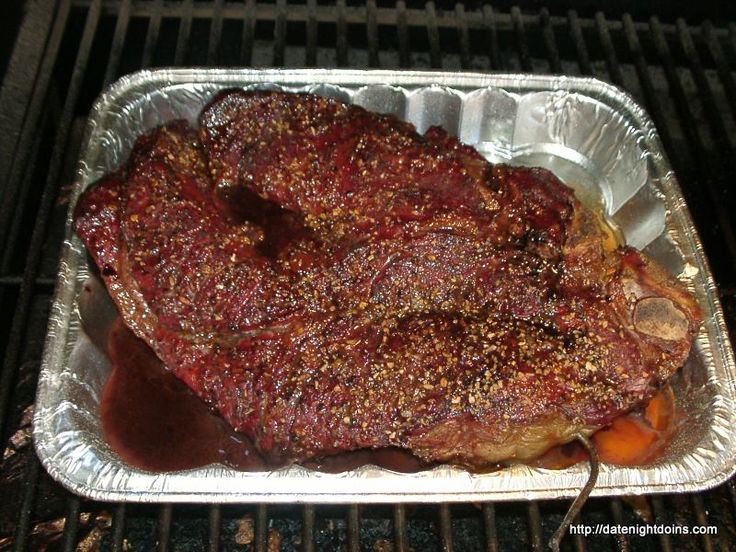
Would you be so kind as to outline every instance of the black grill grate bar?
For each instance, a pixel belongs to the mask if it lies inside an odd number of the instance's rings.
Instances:
[[[64,146],[72,124],[73,112],[80,90],[94,36],[100,16],[100,1],[93,3],[87,15],[85,26],[75,61],[70,83],[55,137],[46,180],[41,196],[26,258],[26,262],[18,299],[4,356],[2,372],[0,376],[0,437],[5,437],[5,424],[8,411],[8,403],[16,366],[23,342],[23,331],[28,317],[33,294],[33,283],[38,274],[43,243],[50,217],[50,213],[57,190],[57,182],[62,169]]]
[[[496,12],[497,26],[503,30],[514,30],[514,18],[518,17],[525,25],[537,25],[539,15],[522,12],[516,5],[509,13]],[[150,17],[157,11],[155,3],[159,0],[134,0],[131,15],[135,17]],[[366,7],[362,5],[351,5],[345,9],[344,14],[347,24],[363,25],[366,20]],[[426,27],[426,7],[424,8],[406,8],[407,25],[411,27]],[[457,30],[457,18],[454,10],[437,11],[437,27]],[[377,25],[394,25],[396,20],[395,7],[378,6],[376,10]],[[289,4],[288,21],[305,22],[308,17],[308,6],[303,3]],[[164,17],[180,17],[182,2],[178,0],[162,0],[163,4],[159,14]],[[318,4],[316,14],[318,22],[335,23],[335,6],[328,4]],[[257,18],[265,20],[274,21],[278,11],[274,2],[257,4]],[[476,29],[484,28],[484,9],[475,9],[466,11],[469,28]],[[242,4],[226,2],[223,9],[223,19],[241,19],[245,9]],[[194,3],[193,18],[209,20],[212,16],[212,1]],[[103,0],[103,15],[114,15],[118,12],[120,0]],[[552,15],[549,20],[553,26],[564,26],[567,22],[566,16]],[[75,7],[88,8],[94,0],[72,0]],[[670,35],[676,32],[675,24],[663,23],[662,30]],[[594,28],[596,22],[583,18],[580,25],[584,28]],[[635,26],[638,32],[646,31],[648,27],[647,23],[636,21]],[[613,22],[610,29],[617,32],[621,30],[621,23]],[[716,28],[716,34],[726,36],[727,30],[723,28]],[[519,12],[515,17],[514,12]]]
[[[130,17],[131,0],[123,0],[118,13],[108,62],[103,82],[103,88],[106,88],[115,78],[120,61]]]
[[[578,16],[576,10],[570,10],[568,14],[568,23],[573,41],[575,46],[580,72],[584,75],[592,75],[593,72],[587,47]]]
[[[482,506],[483,522],[486,545],[486,552],[499,552],[499,547],[495,516],[495,505],[492,503],[484,503]]]
[[[534,501],[527,504],[527,521],[529,532],[529,541],[530,547],[533,552],[541,552],[543,548],[543,541],[541,519],[540,511],[538,502]]]
[[[124,552],[125,529],[126,513],[126,507],[124,503],[120,503],[115,508],[112,524],[112,552]]]
[[[70,2],[66,0],[60,6],[47,44],[22,127],[8,172],[4,177],[3,196],[0,206],[0,246],[5,252],[10,247],[6,239],[12,215],[17,215],[20,207],[17,197],[26,174],[26,170],[33,162],[33,158],[29,156],[34,141],[37,137],[40,122],[54,65],[55,65],[70,10]]]
[[[402,504],[395,504],[393,512],[393,528],[395,552],[407,552],[408,548],[407,543],[405,506]]]
[[[410,59],[408,39],[407,19],[406,14],[406,6],[404,0],[398,0],[396,4],[396,15],[397,37],[399,52],[399,66],[403,68],[410,66]]]
[[[732,114],[736,114],[736,84],[734,81],[732,73],[725,58],[724,53],[714,32],[711,21],[705,21],[701,26],[703,38],[707,45],[710,54],[716,65],[720,81],[723,85],[731,110]]]
[[[667,522],[665,515],[665,509],[663,501],[660,496],[652,496],[648,501],[651,505],[651,509],[656,523],[663,524]],[[660,548],[663,552],[672,552],[672,543],[668,534],[661,533],[658,537]]]
[[[519,7],[515,6],[511,8],[511,16],[513,24],[516,46],[520,61],[522,70],[526,72],[531,72],[533,69],[529,55],[527,41],[524,28],[524,21]]]
[[[493,70],[499,70],[504,68],[500,58],[500,53],[498,41],[498,36],[495,13],[492,7],[488,5],[484,5],[483,10],[483,20],[488,40],[488,52],[490,65]]]
[[[718,111],[716,101],[705,74],[700,56],[697,52],[694,43],[687,25],[683,19],[677,19],[678,38],[687,58],[698,89],[703,100],[702,102],[710,125],[713,129],[715,137],[721,153],[722,160],[727,169],[733,171],[734,166],[730,166],[733,155],[733,145],[729,137],[723,122],[724,114]]]
[[[14,275],[0,276],[0,286],[5,287],[16,287],[21,285],[23,280],[23,276]],[[34,279],[33,284],[36,288],[43,288],[44,291],[47,291],[55,285],[56,281],[54,278],[44,277],[38,277]]]
[[[267,552],[268,546],[268,509],[266,504],[258,504],[256,512],[255,535],[255,552]],[[308,508],[312,508],[312,516],[314,513],[314,507],[310,505],[305,507],[305,515]],[[314,527],[313,518],[310,527]],[[305,545],[305,552],[309,549]]]
[[[315,548],[315,536],[316,514],[314,505],[310,504],[306,504],[303,509],[302,522],[302,548],[303,552],[314,552]]]
[[[377,9],[375,0],[368,0],[366,3],[366,30],[368,50],[368,63],[369,67],[379,67],[380,65],[378,49],[378,32],[376,12]]]
[[[426,26],[429,44],[430,65],[434,68],[442,68],[442,60],[440,42],[439,31],[437,23],[437,15],[434,2],[430,1],[426,3]]]
[[[182,12],[180,17],[174,61],[175,65],[182,65],[186,57],[191,29],[192,22],[193,0],[185,0],[182,7]]]
[[[634,63],[643,93],[645,102],[649,111],[652,115],[659,132],[665,145],[669,151],[674,151],[674,144],[668,127],[667,120],[662,111],[661,105],[654,87],[648,66],[643,53],[638,35],[628,16],[624,16],[623,21],[626,40],[630,52],[634,60]]]
[[[172,519],[173,513],[173,508],[171,504],[164,504],[159,507],[159,512],[156,532],[157,548],[157,552],[168,552],[169,549]]]
[[[16,245],[18,238],[22,231],[23,221],[23,216],[32,189],[33,171],[30,167],[33,167],[32,161],[37,159],[43,134],[37,131],[33,138],[29,157],[29,170],[26,171],[14,202],[15,214],[7,231],[5,242],[7,246],[2,252],[2,259],[0,263],[0,274],[9,274],[17,247]],[[41,115],[39,128],[44,128],[50,119],[58,119],[58,102],[50,102]],[[56,87],[52,82],[51,89],[52,96]]]
[[[623,86],[623,77],[614,46],[609,31],[609,23],[602,12],[597,12],[595,16],[596,27],[599,39],[604,52],[606,67],[612,82],[619,86]]]
[[[56,10],[57,2],[53,0],[41,0],[28,5],[24,21],[20,28],[12,54],[9,60],[3,80],[0,86],[0,103],[4,108],[0,113],[0,181],[6,184],[12,164],[17,156],[18,138],[27,114],[28,100],[37,86],[37,80],[45,59],[44,52],[47,48],[47,42],[52,35],[50,31],[54,24],[54,20],[64,16]],[[13,106],[12,110],[7,108]]]
[[[346,4],[345,0],[337,0],[336,7],[337,12],[336,31],[336,43],[337,65],[340,67],[344,67],[348,65],[348,51],[346,13]]]
[[[273,65],[277,67],[284,65],[286,40],[286,0],[277,0],[277,12],[274,24],[273,47]]]
[[[209,524],[209,539],[208,552],[216,552],[220,550],[220,539],[221,517],[221,509],[220,505],[212,505],[209,509],[209,516],[208,520]]]
[[[255,0],[245,0],[245,10],[243,14],[243,25],[240,58],[243,65],[248,66],[252,65],[252,56],[255,33],[256,17],[256,7]]]
[[[154,53],[158,40],[160,25],[162,17],[162,13],[163,0],[154,0],[154,8],[148,22],[148,26],[141,64],[142,69],[150,66],[152,62]]]
[[[40,463],[35,454],[30,453],[24,476],[23,496],[19,507],[12,547],[12,552],[25,552],[29,548],[28,543],[28,539],[31,522],[31,517],[36,495],[36,491],[40,469]]]
[[[318,31],[316,14],[316,0],[307,0],[307,7],[308,13],[306,31],[306,65],[312,67],[317,65],[317,32]]]
[[[443,552],[453,552],[454,546],[452,532],[452,523],[450,507],[447,503],[439,504],[439,526],[440,540]]]
[[[732,52],[736,53],[736,23],[731,22],[728,26],[728,37]]]
[[[730,253],[729,257],[732,267],[736,267],[736,237],[734,233],[730,214],[726,210],[725,206],[720,197],[719,189],[725,189],[726,185],[720,171],[715,171],[712,163],[708,156],[699,131],[700,126],[693,115],[690,103],[684,91],[683,86],[679,78],[664,34],[657,18],[653,16],[650,21],[651,27],[651,34],[664,69],[680,117],[684,122],[683,128],[688,140],[694,151],[700,169],[705,176],[705,183],[711,200],[711,204],[721,227],[721,237]]]
[[[554,30],[550,21],[550,16],[547,8],[541,8],[539,18],[545,47],[551,71],[554,73],[562,73],[562,68],[559,54],[554,34]]]
[[[620,527],[624,524],[623,517],[623,510],[621,500],[618,498],[612,498],[610,501],[610,509],[613,522]],[[615,541],[620,552],[628,552],[632,549],[630,543],[626,536],[622,534],[616,534]]]
[[[347,536],[348,552],[360,552],[360,513],[358,504],[353,504],[348,507],[347,522]]]
[[[458,3],[455,10],[458,24],[457,26],[458,38],[460,49],[460,55],[461,67],[464,69],[468,69],[471,63],[470,44],[469,34],[464,5],[462,3]]]
[[[702,527],[706,527],[709,525],[708,518],[703,502],[703,495],[697,494],[691,494],[691,500],[695,513],[695,518],[698,524]],[[701,535],[702,544],[705,552],[713,552],[714,548],[714,545],[710,535],[704,532]]]
[[[65,551],[73,551],[76,549],[80,510],[80,499],[75,496],[70,496],[67,500],[67,506],[65,516],[65,521],[62,542],[62,549]]]
[[[213,7],[213,11],[211,23],[209,41],[206,60],[208,65],[216,65],[219,60],[219,54],[223,22],[223,18],[222,14],[223,8],[223,0],[215,0]]]

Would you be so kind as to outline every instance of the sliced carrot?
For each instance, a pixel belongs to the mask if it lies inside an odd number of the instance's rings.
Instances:
[[[658,438],[658,433],[647,425],[634,418],[626,416],[615,419],[610,426],[595,433],[593,439],[601,460],[608,463],[630,465],[643,462],[650,453],[652,447]]]
[[[650,424],[653,429],[660,431],[664,431],[668,430],[674,421],[675,413],[675,407],[674,394],[670,386],[668,386],[657,393],[647,405],[644,411],[644,419]]]

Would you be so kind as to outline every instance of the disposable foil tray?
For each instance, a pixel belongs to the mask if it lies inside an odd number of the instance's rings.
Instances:
[[[672,383],[684,422],[661,458],[650,465],[629,468],[603,464],[594,495],[611,495],[702,490],[724,481],[736,470],[736,367],[716,289],[696,231],[653,124],[643,109],[623,91],[595,79],[560,77],[460,73],[329,70],[241,70],[187,69],[143,71],[121,78],[101,95],[91,111],[74,186],[72,205],[87,186],[125,161],[134,141],[141,133],[173,119],[183,118],[195,123],[198,113],[219,89],[238,87],[306,91],[357,104],[375,112],[392,113],[415,124],[419,132],[438,124],[481,151],[491,162],[545,166],[574,188],[584,203],[601,206],[629,244],[642,249],[680,279],[696,297],[706,316],[687,362]],[[240,472],[218,464],[180,472],[150,473],[124,464],[102,438],[99,407],[102,390],[111,369],[108,360],[81,331],[77,301],[83,283],[89,276],[84,247],[72,230],[70,210],[40,376],[34,423],[34,439],[39,458],[50,475],[75,493],[99,500],[233,502],[396,502],[540,499],[577,495],[589,473],[585,463],[561,471],[514,465],[493,473],[475,474],[448,465],[413,474],[400,474],[370,465],[337,474],[320,473],[298,466],[262,472]]]

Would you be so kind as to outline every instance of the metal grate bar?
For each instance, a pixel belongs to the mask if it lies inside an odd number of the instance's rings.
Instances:
[[[274,26],[274,30],[273,61],[273,65],[278,67],[284,65],[285,54],[286,32],[286,10],[287,12],[286,0],[277,0],[277,13]]]
[[[347,539],[349,552],[360,552],[360,516],[359,507],[357,504],[353,504],[348,507],[347,526]]]
[[[736,53],[736,23],[731,22],[728,26],[728,37],[732,52]]]
[[[124,502],[116,506],[113,518],[113,523],[112,528],[113,532],[112,537],[113,544],[112,545],[112,552],[123,552],[126,547],[124,538],[125,532],[125,526],[126,508]]]
[[[610,502],[610,510],[614,524],[621,526],[624,524],[622,503],[619,498],[612,498]],[[631,548],[629,541],[625,534],[617,534],[614,539],[620,552],[629,552]]]
[[[59,8],[56,18],[43,58],[16,147],[16,153],[10,162],[9,173],[5,177],[3,188],[3,199],[0,205],[0,246],[4,251],[9,247],[6,240],[11,218],[18,211],[17,193],[26,173],[26,168],[33,161],[28,153],[37,134],[52,71],[56,61],[70,9],[70,1],[66,0]],[[2,402],[0,398],[0,423],[2,419]],[[4,390],[4,384],[0,375],[0,385]]]
[[[455,11],[458,23],[457,27],[458,31],[458,40],[460,47],[460,53],[461,67],[464,69],[468,69],[471,64],[470,44],[468,27],[467,22],[464,5],[461,2],[456,5]]]
[[[107,87],[113,80],[116,75],[124,45],[125,39],[130,17],[131,0],[123,0],[118,14],[109,56],[108,63],[103,81],[103,89]]]
[[[18,237],[22,231],[23,216],[25,212],[28,199],[31,192],[34,173],[32,169],[33,165],[29,165],[29,170],[26,171],[21,184],[19,192],[14,202],[14,206],[16,211],[6,235],[6,240],[7,247],[3,250],[0,265],[0,273],[8,273],[11,269],[13,258],[16,252]],[[58,118],[58,107],[55,101],[43,111],[39,124],[39,128],[44,128],[49,119]],[[36,132],[31,147],[29,158],[31,162],[37,159],[40,146],[43,136],[43,132]],[[19,285],[22,281],[22,276],[14,278],[10,275],[9,278],[16,280]],[[52,90],[57,89],[53,85]],[[36,278],[37,283],[40,278]]]
[[[380,67],[378,48],[378,33],[376,11],[376,5],[375,0],[368,0],[366,3],[366,28],[369,60],[368,61],[369,67]]]
[[[426,26],[429,44],[430,65],[434,68],[442,68],[442,58],[441,53],[439,32],[437,24],[437,16],[433,0],[426,3]]]
[[[62,10],[67,9],[69,4],[60,6],[57,13],[57,2],[53,0],[41,0],[26,5],[27,10],[18,34],[14,48],[0,90],[0,105],[5,106],[0,112],[0,181],[6,182],[11,166],[20,150],[17,149],[20,134],[29,106],[29,100],[38,86],[36,82],[46,59],[44,50],[50,49],[45,42],[39,42],[40,37],[45,41],[53,38],[54,19],[58,19],[55,27],[59,27],[58,18],[65,17]]]
[[[551,71],[558,74],[562,73],[562,68],[554,34],[554,30],[550,22],[549,11],[545,7],[540,12],[540,24],[542,29],[542,33],[545,46]]]
[[[527,518],[530,540],[530,548],[535,552],[541,552],[543,548],[543,541],[539,503],[535,501],[527,503]]]
[[[733,153],[733,145],[729,137],[723,122],[724,114],[718,111],[716,100],[704,72],[703,65],[688,28],[683,18],[677,20],[678,37],[687,58],[698,89],[702,98],[705,111],[710,124],[714,131],[714,136],[721,152],[722,161],[727,170],[733,171],[734,167],[730,166]]]
[[[209,512],[209,539],[208,552],[216,552],[220,550],[220,538],[221,516],[221,509],[219,505],[211,505]]]
[[[159,509],[156,537],[157,541],[157,552],[168,552],[169,549],[173,508],[171,504],[163,504]]]
[[[314,536],[316,517],[314,505],[306,504],[303,511],[302,526],[302,548],[303,552],[314,552],[315,548],[315,534]]]
[[[348,65],[347,25],[345,16],[346,8],[345,0],[337,0],[336,7],[337,11],[336,32],[337,32],[336,41],[337,65],[340,67],[344,67]]]
[[[649,501],[651,505],[655,520],[658,523],[665,523],[665,511],[662,498],[658,496],[653,496]],[[672,552],[672,544],[669,536],[663,533],[659,535],[659,541],[660,549],[664,552]]]
[[[185,0],[183,6],[179,24],[174,62],[175,65],[183,65],[187,52],[191,30],[192,22],[193,0]]]
[[[354,3],[345,12],[347,24],[365,24],[365,7],[360,3]],[[426,23],[426,9],[416,8],[407,9],[407,24],[411,27],[424,27]],[[152,0],[135,0],[132,15],[136,17],[150,17],[156,9]],[[395,21],[394,5],[377,7],[377,24],[382,25],[392,25]],[[456,29],[456,18],[452,9],[437,13],[437,24],[439,28]],[[317,17],[319,22],[334,23],[335,13],[333,2],[318,5]],[[225,2],[223,14],[224,19],[242,19],[243,5],[235,2]],[[257,4],[258,19],[273,20],[276,14],[276,8],[274,2],[265,2]],[[181,7],[181,0],[163,0],[162,17],[178,17]],[[211,2],[200,1],[194,4],[193,18],[207,20],[211,18]],[[303,3],[290,5],[288,20],[305,22],[307,15],[307,6]],[[484,28],[482,10],[474,10],[468,13],[468,23],[471,28]],[[509,13],[499,12],[497,21],[500,28],[507,30],[514,30],[513,16]],[[103,0],[103,14],[112,15],[117,13],[119,0]],[[535,25],[538,21],[538,15],[519,13],[524,24]],[[552,25],[563,26],[566,22],[566,17],[554,15],[550,17]],[[75,7],[88,8],[93,0],[72,0]],[[675,24],[664,24],[663,29],[668,33],[675,32]],[[582,26],[592,28],[596,25],[590,20],[586,19],[581,21]],[[636,22],[637,31],[645,31],[648,27],[646,23]],[[619,31],[620,25],[614,23],[612,30]],[[719,35],[726,35],[726,30],[717,29]]]
[[[703,502],[702,494],[691,494],[691,499],[695,512],[695,516],[698,524],[702,527],[707,527],[709,524],[707,514]],[[702,544],[705,552],[713,552],[714,548],[713,542],[710,535],[702,532],[701,537]]]
[[[255,0],[245,0],[245,8],[243,23],[243,29],[241,43],[240,59],[243,65],[248,66],[252,66],[252,56],[255,31],[256,17]]]
[[[522,15],[519,7],[515,6],[511,8],[511,15],[516,42],[516,48],[519,55],[522,70],[529,72],[532,72],[532,66],[528,50]]]
[[[407,552],[408,548],[407,543],[405,506],[402,504],[398,504],[394,506],[393,515],[393,523],[394,545],[396,552]]]
[[[306,65],[312,67],[317,64],[317,30],[318,30],[316,14],[316,0],[307,0],[307,4],[308,14],[306,30]]]
[[[606,67],[612,82],[619,86],[623,86],[623,77],[609,30],[609,24],[602,12],[597,12],[595,15],[596,28],[598,32],[600,42],[604,51]]]
[[[708,46],[709,52],[716,65],[720,81],[722,82],[731,110],[732,114],[736,114],[736,84],[734,81],[732,73],[726,60],[723,51],[713,30],[712,22],[706,20],[701,26],[703,38]]]
[[[24,476],[24,483],[22,500],[18,510],[18,517],[16,521],[15,530],[12,546],[12,552],[25,552],[28,548],[27,544],[30,527],[31,516],[34,504],[37,485],[40,468],[40,463],[36,455],[32,453],[29,455]]]
[[[67,501],[67,505],[62,543],[62,549],[65,551],[74,551],[76,548],[76,544],[79,524],[80,506],[80,499],[75,496],[71,496]]]
[[[629,49],[634,59],[634,63],[647,106],[653,117],[660,133],[669,150],[673,151],[673,145],[666,122],[657,93],[654,88],[647,64],[645,60],[637,32],[629,16],[625,15],[623,19],[623,24],[626,38]]]
[[[215,65],[219,60],[219,54],[223,24],[223,0],[215,0],[213,6],[213,16],[211,21],[210,32],[207,54],[206,61],[208,65]]]
[[[498,552],[499,548],[497,531],[495,517],[495,507],[493,503],[485,503],[482,505],[483,521],[486,544],[486,552]]]
[[[22,284],[22,276],[12,275],[0,277],[0,286],[16,287]],[[51,288],[55,285],[56,281],[54,278],[42,277],[37,277],[32,284],[37,287]]]
[[[408,34],[406,18],[406,6],[404,0],[398,0],[396,4],[396,18],[399,61],[399,66],[403,68],[409,67],[410,63],[409,47],[408,42]]]
[[[722,230],[720,234],[722,239],[730,253],[729,257],[732,267],[736,267],[736,236],[733,230],[730,214],[726,211],[724,203],[720,196],[719,188],[725,189],[725,183],[720,173],[714,170],[708,156],[698,129],[699,127],[694,116],[680,80],[677,74],[671,54],[661,27],[657,18],[653,17],[650,21],[651,25],[651,33],[659,56],[662,62],[669,85],[674,98],[676,107],[681,117],[684,121],[683,128],[689,143],[693,146],[700,169],[704,173],[707,190],[710,196],[712,206]]]
[[[149,20],[141,64],[142,69],[151,66],[156,45],[157,45],[162,15],[163,0],[154,0],[155,4]]]
[[[268,546],[268,508],[266,504],[259,504],[256,513],[255,536],[255,552],[267,552]]]
[[[5,436],[5,425],[12,380],[23,340],[23,331],[28,317],[30,304],[33,296],[33,284],[39,268],[44,237],[49,221],[49,215],[56,192],[56,185],[62,166],[64,146],[72,123],[73,109],[78,97],[86,67],[93,39],[100,16],[100,0],[93,3],[88,13],[83,33],[72,73],[71,80],[54,141],[54,148],[51,156],[47,177],[41,197],[27,255],[23,278],[5,352],[2,374],[0,376],[0,436]]]
[[[446,503],[439,504],[439,525],[440,539],[443,552],[453,552],[454,548],[452,533],[452,523],[450,509],[449,505]]]
[[[592,75],[593,72],[588,51],[578,16],[576,10],[570,10],[568,13],[568,23],[575,47],[580,71],[583,75]]]
[[[483,11],[484,24],[488,38],[488,49],[490,65],[493,70],[499,70],[503,68],[503,65],[500,58],[497,29],[496,24],[495,12],[492,7],[484,4]]]

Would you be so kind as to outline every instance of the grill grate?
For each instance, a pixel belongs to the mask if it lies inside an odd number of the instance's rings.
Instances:
[[[497,9],[490,5],[369,1],[360,6],[340,0],[328,6],[315,0],[270,2],[210,0],[38,0],[29,4],[0,88],[0,193],[0,340],[4,353],[0,382],[0,439],[8,444],[0,471],[0,549],[27,550],[51,543],[63,550],[85,549],[124,550],[271,550],[279,544],[283,550],[390,550],[397,551],[542,549],[567,509],[567,502],[346,506],[282,505],[258,506],[126,505],[84,501],[67,493],[44,475],[29,443],[28,408],[32,403],[63,229],[67,189],[78,152],[84,120],[95,95],[119,75],[143,67],[166,65],[404,67],[565,73],[594,76],[622,86],[643,103],[654,118],[702,236],[719,287],[732,336],[736,327],[736,237],[731,214],[736,211],[734,144],[736,140],[736,24],[689,24],[683,19],[661,20],[653,18],[523,9],[519,6]],[[733,481],[701,494],[591,500],[582,512],[583,523],[716,525],[718,536],[568,537],[563,544],[569,550],[733,550],[736,545],[736,485]]]

